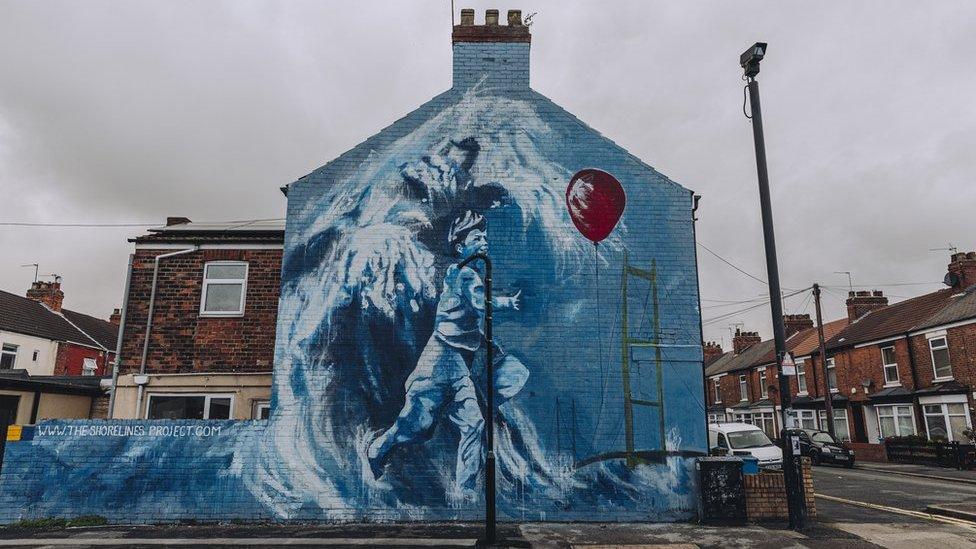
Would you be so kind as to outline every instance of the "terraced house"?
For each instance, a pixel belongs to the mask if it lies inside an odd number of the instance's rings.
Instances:
[[[862,459],[882,459],[884,438],[918,434],[931,440],[964,441],[963,431],[973,426],[973,391],[976,384],[976,252],[952,254],[945,278],[946,288],[891,304],[881,291],[851,291],[846,301],[848,317],[825,323],[826,369],[819,351],[815,327],[797,331],[787,341],[797,363],[797,374],[791,381],[793,403],[803,427],[826,429],[826,396],[833,402],[836,435],[860,449]],[[707,364],[705,374],[711,389],[708,395],[710,421],[733,420],[758,424],[768,431],[765,411],[778,409],[771,341],[760,341],[754,332],[738,332],[733,349]],[[773,433],[779,428],[775,413]]]

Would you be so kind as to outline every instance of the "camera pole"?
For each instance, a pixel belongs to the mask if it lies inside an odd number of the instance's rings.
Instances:
[[[806,514],[802,480],[798,468],[798,459],[793,456],[791,438],[789,434],[791,397],[789,377],[784,374],[783,361],[787,351],[782,309],[782,303],[773,225],[758,83],[755,77],[759,72],[759,64],[766,51],[766,43],[757,43],[740,56],[740,63],[745,70],[752,114],[751,119],[754,137],[767,272],[778,374],[782,426],[781,439],[784,478],[787,497],[790,528],[800,530],[805,526]]]
[[[492,324],[492,262],[486,253],[477,253],[460,262],[459,269],[474,261],[481,259],[485,265],[485,328],[486,350],[486,375],[487,379],[485,392],[488,415],[486,428],[487,450],[486,462],[485,499],[486,504],[485,515],[485,538],[488,545],[494,545],[496,540],[496,473],[494,447],[494,378]]]

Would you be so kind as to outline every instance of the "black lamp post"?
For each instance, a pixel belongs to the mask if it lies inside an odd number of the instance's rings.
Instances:
[[[803,493],[803,486],[797,463],[793,455],[791,439],[787,427],[791,427],[790,411],[791,399],[789,377],[784,373],[783,360],[787,353],[780,286],[773,225],[758,83],[756,77],[760,70],[760,62],[765,55],[767,44],[758,42],[745,51],[740,57],[740,64],[748,81],[758,178],[767,272],[778,374],[782,424],[781,443],[783,458],[784,477],[791,528],[798,530],[803,528],[806,520],[806,509]]]
[[[486,350],[486,405],[488,412],[486,431],[487,445],[485,495],[486,508],[485,517],[485,536],[487,545],[493,545],[496,540],[496,479],[494,445],[494,398],[492,318],[492,262],[486,253],[477,253],[460,262],[459,269],[474,261],[481,259],[485,265],[485,328]]]

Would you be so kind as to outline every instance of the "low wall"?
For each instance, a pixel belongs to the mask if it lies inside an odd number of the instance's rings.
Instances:
[[[863,443],[849,443],[844,443],[844,446],[854,451],[856,461],[875,462],[887,462],[885,447],[883,444]]]
[[[782,472],[762,472],[755,475],[744,475],[744,482],[746,497],[746,510],[748,520],[755,522],[764,521],[785,520],[789,519],[784,476]],[[808,517],[813,518],[817,516],[810,462],[808,458],[802,458],[803,464],[803,476],[804,490]]]

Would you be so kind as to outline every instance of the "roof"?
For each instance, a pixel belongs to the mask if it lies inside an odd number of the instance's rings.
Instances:
[[[793,356],[802,357],[819,351],[819,341],[818,330],[814,327],[802,331],[794,336],[795,341],[789,350],[795,355]],[[849,325],[849,319],[846,317],[825,323],[823,327],[825,342],[831,339]]]
[[[61,314],[55,312],[38,302],[0,289],[0,331],[8,331],[58,341],[63,341],[115,351],[118,327],[104,320],[73,311],[62,309]]]
[[[0,389],[38,391],[45,393],[70,394],[76,394],[94,396],[98,396],[106,392],[101,386],[103,380],[112,378],[108,377],[84,376],[31,376],[24,370],[19,369],[0,373]]]
[[[747,369],[751,367],[762,363],[762,359],[775,348],[773,340],[767,340],[753,345],[738,355],[728,352],[721,357],[710,364],[705,371],[705,376],[713,376],[729,372]]]
[[[932,325],[930,319],[946,316],[938,313],[952,303],[953,295],[959,291],[950,287],[896,303],[870,312],[860,318],[826,342],[826,348],[830,350],[905,334],[923,325]],[[967,300],[964,306],[956,308],[954,316],[963,312],[973,305]]]
[[[930,328],[965,320],[973,318],[976,318],[976,286],[971,286],[965,290],[954,294],[949,297],[945,307],[914,327],[915,330]]]
[[[266,219],[262,220],[251,220],[220,222],[196,222],[188,221],[149,229],[149,234],[129,239],[129,241],[139,244],[146,243],[263,243],[282,244],[284,240],[285,221],[280,219]]]

